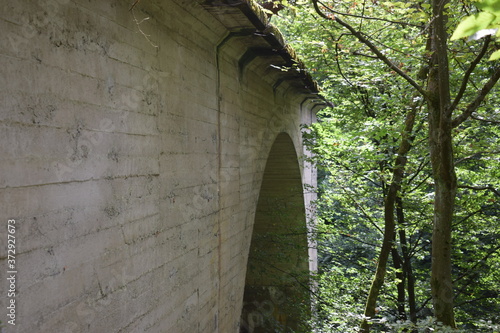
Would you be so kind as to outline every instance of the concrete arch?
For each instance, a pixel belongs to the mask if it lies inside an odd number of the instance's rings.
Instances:
[[[310,303],[308,289],[309,266],[307,228],[301,172],[297,154],[291,137],[285,133],[279,133],[272,146],[266,164],[255,215],[255,219],[248,259],[241,323],[241,332],[273,332],[277,329],[284,332],[300,331],[302,324],[309,311]]]

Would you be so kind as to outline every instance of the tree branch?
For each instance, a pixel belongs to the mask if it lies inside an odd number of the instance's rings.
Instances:
[[[337,179],[333,179],[337,184],[338,187],[341,188],[346,195],[362,213],[375,228],[382,234],[384,233],[381,228],[377,225],[376,221],[369,215],[360,203],[358,203],[356,199],[348,192],[346,188],[340,185],[336,180]]]
[[[481,213],[484,210],[481,208],[477,210],[468,214],[463,218],[459,221],[453,224],[453,226],[454,228],[466,221],[470,218],[477,214]]]
[[[465,161],[479,157],[484,154],[487,155],[489,155],[500,154],[500,151],[479,151],[481,152],[477,152],[469,156],[464,157],[455,161],[455,166]]]
[[[338,48],[338,40],[335,44],[335,52],[336,54],[335,59],[337,66],[339,72],[342,77],[350,86],[354,86],[350,80],[345,76],[342,70],[339,60],[340,58]]]
[[[486,96],[491,90],[500,78],[500,67],[497,67],[495,71],[491,77],[486,83],[478,94],[474,101],[469,104],[463,112],[463,113],[456,117],[452,122],[452,127],[457,127],[471,116],[473,112],[475,112],[480,105],[482,103]]]
[[[378,58],[380,60],[385,63],[388,67],[396,72],[400,76],[416,89],[424,98],[429,99],[429,93],[415,81],[404,72],[395,64],[389,59],[369,40],[359,31],[355,29],[349,24],[345,22],[336,16],[332,17],[327,16],[319,7],[319,4],[325,8],[330,9],[318,0],[312,0],[314,8],[318,15],[319,15],[325,19],[335,21],[348,30],[362,43],[366,45]]]
[[[478,186],[462,185],[458,185],[458,188],[463,188],[468,189],[477,190],[481,191],[486,190],[492,191],[494,193],[498,196],[500,196],[500,191],[499,191],[492,186]]]
[[[498,296],[496,294],[494,295],[488,295],[477,298],[473,298],[475,299],[465,301],[455,305],[457,306],[458,307],[462,306],[466,304],[470,304],[481,300],[488,299],[497,299]]]
[[[480,121],[485,122],[496,124],[500,124],[500,121],[492,120],[490,120],[478,117],[478,116],[471,115],[471,117],[472,119]]]
[[[365,16],[366,15],[359,15],[342,12],[337,11],[324,5],[321,1],[317,1],[329,11],[334,14],[345,16],[353,17],[355,18],[359,18],[363,20],[372,20],[381,21],[393,24],[396,24],[404,26],[410,26],[422,29],[423,27],[422,25],[418,25],[410,23],[398,21],[395,21],[382,18]]]
[[[486,53],[487,50],[491,40],[490,36],[487,36],[480,52],[472,62],[464,75],[461,86],[458,93],[455,98],[451,106],[450,105],[450,110],[454,110],[455,109],[462,98],[464,93],[466,90],[469,79],[470,76],[476,67],[477,65],[482,59]]]
[[[341,233],[340,234],[341,236],[355,240],[363,244],[371,246],[375,248],[379,248],[382,246],[380,245],[375,244],[367,242],[366,242],[357,237],[355,237],[349,234]]]
[[[461,275],[454,280],[453,283],[455,283],[457,282],[468,275],[472,272],[476,272],[476,268],[480,265],[486,265],[486,260],[492,255],[499,250],[500,250],[500,245],[489,251],[485,256],[479,260],[476,261],[476,262],[471,268]]]
[[[423,185],[426,184],[427,180],[433,176],[430,174],[428,175],[413,188],[408,191],[407,192],[407,193],[411,193],[415,191]],[[434,185],[433,183],[432,185]]]
[[[371,55],[362,53],[358,51],[354,51],[352,54],[357,56],[361,56],[370,58],[374,59],[378,59],[378,57],[376,56]]]

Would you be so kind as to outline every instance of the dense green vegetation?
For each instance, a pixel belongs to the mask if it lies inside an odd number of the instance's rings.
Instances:
[[[443,331],[456,327],[467,332],[500,332],[500,93],[495,85],[500,76],[499,63],[487,60],[500,46],[492,35],[478,33],[469,41],[463,38],[483,29],[494,27],[499,22],[493,19],[486,25],[469,19],[450,40],[454,30],[466,16],[478,17],[476,6],[470,1],[337,1],[296,3],[273,18],[307,64],[323,89],[323,95],[335,105],[318,113],[319,122],[306,129],[306,142],[315,154],[314,161],[320,169],[317,238],[320,261],[317,304],[318,313],[313,324],[321,332],[401,332],[411,328],[418,332]],[[490,5],[482,8],[495,8],[495,1],[487,0]]]

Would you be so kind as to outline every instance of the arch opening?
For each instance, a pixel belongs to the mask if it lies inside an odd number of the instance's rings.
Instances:
[[[309,267],[307,229],[302,181],[298,159],[292,140],[286,133],[280,133],[273,144],[265,168],[257,206],[248,260],[240,328],[240,333],[281,332],[307,332],[307,321],[310,317],[309,276]]]

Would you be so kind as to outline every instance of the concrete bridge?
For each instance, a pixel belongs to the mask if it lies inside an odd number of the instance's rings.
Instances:
[[[300,126],[314,121],[315,111],[323,106],[314,83],[266,17],[252,2],[240,1],[141,0],[130,10],[133,1],[111,0],[26,0],[3,2],[0,12],[1,163],[0,184],[1,224],[0,284],[2,332],[174,332],[267,332],[275,324],[299,330],[301,311],[308,308],[307,279],[300,274],[314,264],[314,252],[308,250],[306,221],[311,194],[304,190],[303,184],[315,185],[315,173],[304,161]],[[302,308],[288,308],[294,298],[304,301]]]

